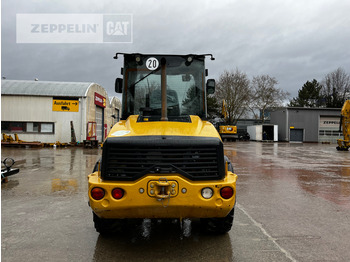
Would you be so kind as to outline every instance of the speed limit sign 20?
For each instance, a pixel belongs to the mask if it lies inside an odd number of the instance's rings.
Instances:
[[[147,69],[151,70],[155,70],[157,69],[159,65],[159,61],[155,58],[153,57],[151,57],[146,60],[146,65]]]

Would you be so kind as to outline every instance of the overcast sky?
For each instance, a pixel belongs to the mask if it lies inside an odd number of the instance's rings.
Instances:
[[[124,1],[50,0],[2,0],[2,18],[1,75],[9,79],[32,80],[36,78],[42,81],[66,81],[95,82],[103,86],[111,96],[115,95],[114,90],[114,80],[119,76],[122,59],[114,60],[113,57],[116,52],[163,53],[187,54],[192,53],[211,53],[216,57],[215,61],[206,60],[210,78],[218,78],[223,71],[237,68],[246,73],[251,78],[256,75],[267,74],[276,78],[279,82],[278,87],[291,93],[291,97],[295,97],[298,91],[307,80],[316,79],[320,82],[326,74],[341,67],[350,75],[350,0],[280,0],[190,1],[134,1],[128,0]],[[133,14],[133,43],[73,44],[16,44],[16,14],[42,13],[59,14],[64,13]]]

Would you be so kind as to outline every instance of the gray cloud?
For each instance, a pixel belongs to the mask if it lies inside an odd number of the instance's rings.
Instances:
[[[21,1],[2,1],[2,75],[10,79],[30,79],[66,81],[86,81],[97,82],[106,88],[110,95],[114,95],[114,80],[119,74],[122,60],[113,60],[115,52],[174,53],[213,53],[217,60],[207,62],[211,78],[216,78],[226,69],[239,68],[251,77],[260,74],[268,74],[277,78],[279,82],[279,87],[296,96],[297,92],[306,81],[314,78],[321,81],[325,74],[341,66],[350,74],[350,18],[347,12],[350,8],[350,2],[339,0],[304,1],[300,0],[234,1],[189,1],[184,2],[176,1],[38,1],[33,0]],[[22,13],[126,13],[133,14],[133,44],[16,44],[16,15]]]

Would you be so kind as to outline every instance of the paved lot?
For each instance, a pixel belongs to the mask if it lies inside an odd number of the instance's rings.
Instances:
[[[2,184],[1,214],[2,218],[2,261],[253,261],[350,261],[350,152],[337,152],[334,145],[239,142],[225,144],[225,153],[233,161],[238,177],[238,203],[236,208],[234,225],[230,233],[220,236],[209,236],[201,233],[197,221],[169,222],[160,221],[153,223],[148,219],[130,226],[125,233],[107,238],[100,237],[94,230],[91,211],[87,204],[87,176],[101,152],[96,149],[70,148],[66,149],[20,149],[2,148],[2,159],[9,156],[19,160],[25,160],[20,166],[20,173],[10,178],[8,184]]]

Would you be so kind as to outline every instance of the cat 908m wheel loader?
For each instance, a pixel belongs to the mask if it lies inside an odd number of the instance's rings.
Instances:
[[[111,130],[103,145],[102,159],[96,164],[94,172],[89,175],[89,204],[93,211],[95,227],[100,234],[109,233],[114,223],[124,222],[133,218],[200,218],[202,224],[207,231],[218,233],[225,233],[231,229],[236,201],[236,175],[228,158],[224,156],[223,144],[218,133],[212,124],[206,121],[206,96],[215,92],[215,81],[209,78],[205,84],[206,71],[205,66],[205,57],[209,56],[214,60],[212,55],[161,55],[117,53],[115,57],[124,56],[123,78],[116,78],[116,92],[122,92],[122,118]]]

